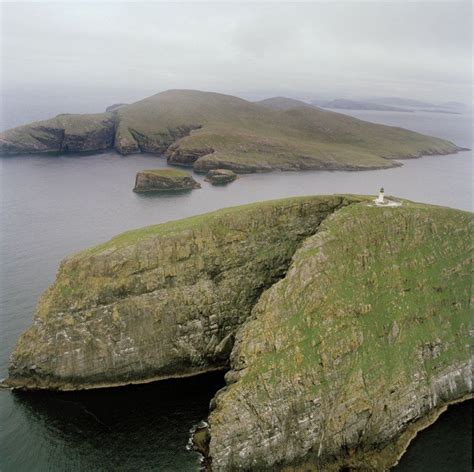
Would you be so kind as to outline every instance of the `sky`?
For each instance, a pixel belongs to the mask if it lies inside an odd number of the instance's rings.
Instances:
[[[89,3],[74,1],[54,2],[4,2],[0,3],[1,23],[1,91],[4,98],[23,90],[27,94],[87,94],[115,101],[132,101],[170,88],[188,88],[230,93],[254,100],[280,94],[302,99],[321,98],[360,98],[380,96],[395,96],[425,100],[438,103],[453,100],[467,102],[471,100],[472,74],[472,1],[398,1],[391,2],[376,1],[280,2],[189,2],[151,3],[114,1]]]

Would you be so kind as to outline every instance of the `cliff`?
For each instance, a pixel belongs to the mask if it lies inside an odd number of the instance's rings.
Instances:
[[[138,193],[147,192],[163,192],[187,190],[201,188],[201,186],[188,172],[172,169],[153,169],[149,170],[144,170],[137,173],[133,191]]]
[[[212,400],[206,449],[213,471],[251,470],[294,471],[385,470],[397,460],[416,431],[434,419],[447,404],[464,399],[471,391],[469,338],[471,283],[470,213],[408,202],[397,208],[375,208],[365,196],[324,196],[296,198],[248,205],[124,233],[106,243],[66,258],[61,264],[54,284],[40,298],[33,325],[18,341],[12,356],[7,384],[14,388],[71,390],[143,382],[231,367],[226,376],[227,385]]]
[[[78,115],[63,114],[49,120],[39,121],[26,126],[22,126],[0,133],[0,154],[7,155],[38,153],[97,152],[109,149],[114,145],[115,123],[112,113],[102,113],[100,114]]]
[[[448,403],[464,397],[471,391],[470,342],[469,336],[471,283],[470,236],[471,214],[443,208],[406,203],[402,207],[386,209],[357,205],[339,210],[324,221],[315,235],[307,238],[295,254],[285,278],[264,293],[254,308],[251,318],[239,332],[231,357],[231,371],[226,374],[229,386],[217,394],[209,420],[211,436],[210,451],[213,471],[245,470],[326,471],[353,470],[382,471],[390,467],[403,452],[413,434]]]
[[[112,112],[94,115],[65,115],[0,133],[0,153],[4,155],[50,152],[90,152],[113,148],[121,154],[146,153],[166,154],[169,162],[175,165],[193,167],[196,172],[206,173],[212,169],[227,169],[241,173],[277,170],[340,169],[359,170],[399,166],[393,159],[435,154],[447,154],[457,152],[460,148],[448,141],[397,128],[362,121],[355,118],[309,106],[289,107],[288,99],[277,110],[268,106],[268,101],[260,104],[227,95],[189,90],[169,90],[128,105],[111,108]]]
[[[19,340],[11,358],[9,385],[27,388],[76,389],[141,382],[161,378],[186,375],[227,367],[235,333],[247,318],[261,293],[284,275],[293,254],[303,239],[315,233],[321,221],[338,208],[358,200],[354,197],[333,196],[292,199],[245,206],[125,233],[104,244],[65,259],[61,264],[55,282],[40,299],[33,325]]]

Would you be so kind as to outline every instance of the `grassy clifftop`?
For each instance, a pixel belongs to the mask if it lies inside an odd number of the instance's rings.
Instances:
[[[278,109],[227,95],[189,90],[169,90],[129,105],[122,106],[111,113],[96,115],[66,115],[6,131],[0,135],[0,151],[5,154],[25,152],[47,152],[99,150],[114,146],[122,155],[139,152],[167,153],[169,162],[176,165],[191,166],[198,172],[219,168],[225,168],[241,172],[269,171],[274,169],[291,170],[320,169],[361,169],[393,167],[395,163],[390,159],[416,157],[427,154],[445,154],[455,152],[460,149],[451,142],[402,129],[365,122],[348,116],[308,106],[292,106],[288,99],[278,99],[283,105]],[[63,144],[69,135],[73,137],[74,145],[68,146]]]
[[[236,329],[245,321],[261,292],[284,274],[293,253],[304,238],[316,232],[321,221],[338,208],[359,201],[359,197],[327,196],[289,199],[239,207],[124,233],[103,244],[66,258],[61,264],[55,283],[44,293],[38,305],[34,324],[19,340],[11,359],[10,379],[12,385],[28,388],[78,389],[150,381],[154,379],[193,374],[227,366]]]

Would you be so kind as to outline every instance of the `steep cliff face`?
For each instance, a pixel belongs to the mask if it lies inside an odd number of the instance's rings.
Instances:
[[[263,290],[269,287],[284,275],[293,254],[303,240],[316,232],[319,225],[328,215],[340,208],[360,200],[356,197],[328,196],[291,199],[239,207],[188,219],[125,233],[104,244],[65,259],[61,264],[54,285],[45,292],[39,302],[33,325],[19,340],[12,355],[9,382],[11,386],[27,388],[76,389],[125,384],[169,377],[195,374],[203,371],[227,367],[236,331],[246,320]]]
[[[113,115],[109,113],[78,115],[59,115],[53,119],[41,121],[26,126],[22,126],[0,133],[0,154],[42,153],[65,152],[96,152],[108,149],[113,146],[115,133],[115,121]]]
[[[239,331],[231,356],[231,370],[226,376],[229,385],[217,394],[209,420],[211,437],[210,450],[213,471],[252,470],[324,471],[339,470],[384,470],[393,464],[403,451],[420,421],[426,421],[447,403],[462,398],[471,391],[469,338],[471,285],[470,234],[471,214],[444,208],[408,203],[399,208],[376,208],[363,203],[339,210],[323,222],[316,234],[308,238],[294,256],[286,277],[264,292],[253,310],[252,317]]]

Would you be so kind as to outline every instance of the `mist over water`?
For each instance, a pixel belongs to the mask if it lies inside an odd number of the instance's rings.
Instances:
[[[193,215],[224,207],[268,199],[301,195],[343,193],[375,194],[382,185],[390,195],[472,211],[472,151],[464,151],[455,155],[431,157],[405,161],[401,168],[363,172],[315,172],[258,174],[243,176],[227,187],[213,187],[196,176],[203,189],[177,195],[139,195],[131,192],[137,170],[167,166],[165,159],[148,155],[120,156],[112,152],[90,156],[23,156],[0,159],[0,377],[6,376],[9,355],[18,336],[30,325],[38,296],[52,283],[60,260],[68,254],[104,241],[125,230]],[[198,457],[185,450],[189,428],[207,415],[209,400],[222,384],[222,377],[217,375],[130,388],[72,394],[16,394],[0,391],[0,470],[56,471],[93,470],[150,470],[163,471],[198,470]],[[443,453],[453,472],[468,470],[465,446],[473,433],[459,418],[469,413],[462,404],[446,429],[443,417],[433,428],[416,453],[417,439],[400,465],[400,471],[445,470],[430,459],[442,444],[449,446]],[[472,147],[472,120],[470,116],[427,113],[360,112],[346,111],[351,115],[367,120],[394,125],[449,139],[462,146]],[[71,111],[102,111],[97,103],[79,101]],[[58,114],[57,103],[48,108],[32,108],[31,114]],[[10,115],[9,121],[28,122],[31,115]]]

